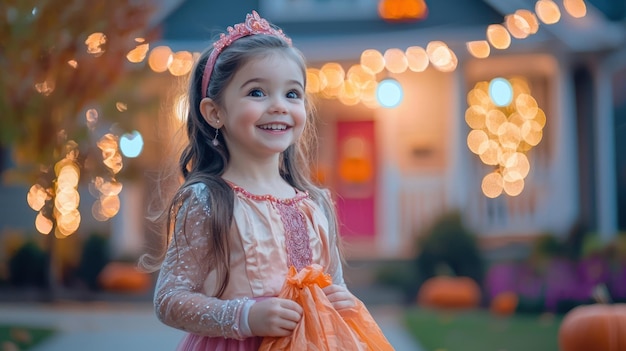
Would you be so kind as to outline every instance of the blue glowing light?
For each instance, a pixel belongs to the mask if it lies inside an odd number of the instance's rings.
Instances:
[[[377,99],[380,105],[384,107],[391,108],[398,106],[402,100],[403,96],[403,91],[401,85],[395,80],[391,79],[382,80],[378,85],[376,93]]]
[[[489,84],[489,95],[494,104],[499,107],[503,107],[508,106],[512,102],[513,98],[513,89],[510,83],[507,79],[502,78],[498,77],[491,80]]]

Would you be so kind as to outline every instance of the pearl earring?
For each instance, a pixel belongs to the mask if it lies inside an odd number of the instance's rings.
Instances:
[[[219,142],[218,138],[219,132],[219,128],[216,128],[216,130],[214,138],[212,141],[213,146],[217,147],[218,145],[219,147]],[[216,122],[217,125],[219,125],[219,119],[217,119]]]
[[[215,135],[213,140],[212,141],[213,146],[217,147],[220,144],[218,138],[219,133],[219,129],[216,129]]]

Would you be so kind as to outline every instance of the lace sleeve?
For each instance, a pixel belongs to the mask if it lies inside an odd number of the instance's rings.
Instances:
[[[240,327],[240,318],[243,310],[247,310],[254,301],[246,299],[224,300],[202,294],[202,288],[211,270],[211,265],[207,255],[211,247],[209,227],[209,218],[211,214],[209,196],[206,185],[199,183],[190,186],[179,194],[170,215],[173,220],[172,238],[159,274],[155,290],[154,303],[157,316],[164,324],[196,334],[213,337],[217,336],[240,339],[247,337]]]

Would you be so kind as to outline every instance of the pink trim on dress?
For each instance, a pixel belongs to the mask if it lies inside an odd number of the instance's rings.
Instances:
[[[225,181],[230,185],[232,189],[240,193],[246,197],[253,200],[259,201],[263,201],[265,200],[276,203],[293,204],[297,203],[304,199],[308,197],[308,192],[303,192],[296,189],[295,188],[296,194],[293,198],[289,198],[285,199],[277,198],[271,195],[255,195],[249,192],[243,188],[234,184],[229,181]]]

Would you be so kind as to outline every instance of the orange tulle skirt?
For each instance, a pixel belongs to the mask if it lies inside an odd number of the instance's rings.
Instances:
[[[367,350],[376,351],[385,351],[394,350],[363,303],[358,299],[355,307],[337,312],[321,289],[332,284],[332,278],[324,272],[321,266],[315,264],[304,268],[299,272],[292,266],[285,282],[278,297],[292,300],[300,304],[304,310],[302,318],[290,336],[282,337],[268,337],[264,338],[258,351],[299,351],[304,350],[315,351],[330,350],[363,351]]]

